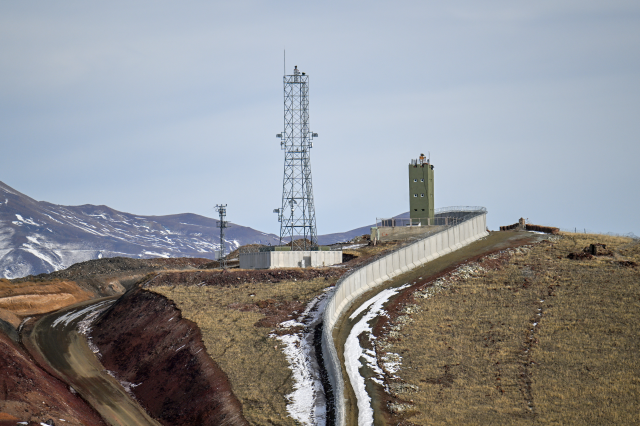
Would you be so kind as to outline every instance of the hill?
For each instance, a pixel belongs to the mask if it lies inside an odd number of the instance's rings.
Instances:
[[[217,220],[189,213],[161,216],[141,216],[118,211],[103,205],[63,206],[35,200],[0,182],[0,276],[9,279],[64,269],[78,262],[116,256],[140,258],[174,257],[215,258],[220,244]],[[276,244],[278,240],[277,236],[232,223],[227,232],[226,245],[232,250],[242,245],[253,243]]]
[[[118,211],[103,205],[64,206],[35,200],[0,182],[0,278],[11,279],[66,269],[73,264],[89,260],[114,257],[149,258],[189,257],[216,259],[220,245],[218,220],[190,213],[160,216],[142,216]],[[230,227],[226,232],[227,253],[247,244],[275,245],[279,243],[279,236],[230,222]],[[369,225],[349,231],[318,236],[318,242],[323,245],[347,241],[357,236],[369,233]]]
[[[591,234],[564,233],[539,243],[502,251],[467,262],[454,270],[428,277],[403,291],[388,306],[387,313],[374,327],[377,339],[377,357],[385,373],[381,381],[391,391],[381,399],[380,407],[394,424],[637,424],[640,389],[637,356],[640,345],[636,319],[640,313],[640,243],[638,239]],[[424,274],[424,268],[416,268],[414,275]],[[406,275],[397,282],[408,282]]]

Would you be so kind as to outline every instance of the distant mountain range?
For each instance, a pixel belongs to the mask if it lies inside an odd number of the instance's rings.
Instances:
[[[76,206],[62,206],[35,200],[0,182],[0,276],[9,279],[49,272],[66,268],[75,263],[98,258],[120,256],[138,258],[169,257],[197,257],[215,259],[220,246],[218,220],[190,213],[162,216],[142,216],[121,212],[105,206],[86,205]],[[278,236],[235,224],[230,224],[225,240],[228,252],[240,246],[253,243],[277,245],[279,241]],[[369,233],[369,226],[346,232],[319,236],[319,244],[327,244],[349,240],[356,236]]]

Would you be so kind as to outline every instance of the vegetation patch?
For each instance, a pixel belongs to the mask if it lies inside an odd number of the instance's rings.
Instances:
[[[585,234],[564,234],[534,245],[500,252],[463,266],[455,272],[416,289],[383,333],[381,347],[402,357],[400,367],[395,373],[396,380],[385,383],[396,398],[386,409],[395,422],[418,424],[587,424],[633,424],[638,422],[638,404],[640,400],[640,365],[637,361],[640,339],[637,330],[637,319],[640,315],[640,271],[632,265],[640,262],[640,242],[628,238]],[[589,253],[590,258],[567,258],[570,253]]]
[[[208,353],[225,372],[229,378],[233,391],[243,405],[243,414],[250,424],[295,425],[294,420],[287,415],[285,395],[293,392],[291,373],[285,356],[282,352],[284,344],[269,336],[279,322],[297,318],[312,299],[323,293],[324,289],[335,284],[342,270],[333,268],[325,268],[327,275],[320,274],[310,269],[250,271],[257,272],[267,279],[259,283],[254,275],[249,282],[242,280],[224,280],[218,285],[197,285],[201,277],[188,280],[192,285],[177,282],[174,277],[168,280],[158,276],[150,290],[161,294],[174,301],[184,317],[198,323]],[[309,279],[277,279],[290,274]],[[237,278],[236,271],[243,277],[241,270],[225,273],[229,277]],[[175,285],[157,285],[157,281],[176,283]]]
[[[277,269],[243,270],[242,269],[226,270],[219,269],[213,270],[162,273],[146,283],[144,287],[149,288],[163,286],[210,287],[236,287],[244,283],[255,283],[276,284],[286,281],[303,282],[317,279],[336,280],[344,273],[344,269],[338,268],[283,268]]]

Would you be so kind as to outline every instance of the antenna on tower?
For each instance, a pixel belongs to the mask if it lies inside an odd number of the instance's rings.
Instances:
[[[284,58],[283,56],[284,61],[283,65],[284,65],[283,71],[283,75],[286,75],[286,49],[284,49]]]
[[[286,75],[286,67],[283,80],[284,86],[284,131],[276,136],[280,138],[281,148],[285,153],[285,158],[282,199],[281,207],[274,210],[280,222],[280,246],[286,238],[292,241],[292,250],[308,250],[312,247],[317,246],[317,232],[310,163],[310,150],[313,145],[313,138],[319,135],[310,131],[309,120],[308,75],[299,71],[296,65],[292,75]],[[302,237],[303,242],[299,247],[294,247],[293,242],[294,237]]]
[[[227,264],[225,256],[225,241],[224,237],[225,233],[225,229],[229,227],[228,223],[225,219],[226,215],[226,210],[227,204],[218,204],[215,208],[218,213],[220,218],[218,224],[219,229],[220,227],[220,243],[219,264],[222,269],[226,269]]]

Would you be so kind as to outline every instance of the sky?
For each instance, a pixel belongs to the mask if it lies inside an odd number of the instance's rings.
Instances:
[[[140,215],[193,213],[216,218],[215,204],[226,203],[229,221],[276,234],[280,228],[273,210],[281,205],[284,156],[275,134],[283,132],[283,51],[288,75],[295,65],[309,75],[310,129],[319,135],[310,151],[318,234],[347,231],[409,210],[408,163],[424,152],[435,166],[435,206],[485,206],[490,230],[527,218],[531,223],[596,232],[640,233],[637,213],[640,209],[640,2],[619,0],[541,1],[339,1],[309,2],[277,1],[0,2],[0,181],[38,200],[65,205],[97,204]]]

